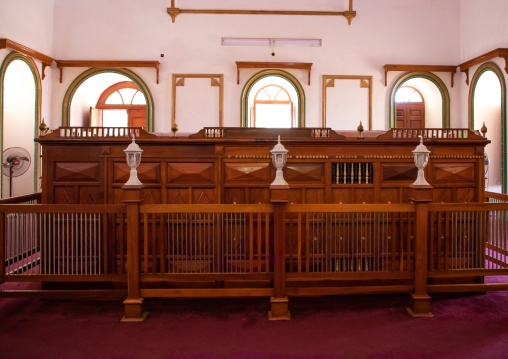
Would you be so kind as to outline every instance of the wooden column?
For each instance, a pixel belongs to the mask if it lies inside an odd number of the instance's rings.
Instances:
[[[5,260],[5,243],[6,239],[5,230],[5,212],[0,212],[0,263],[2,263],[0,270],[0,275],[3,276],[5,275],[5,264],[4,266]]]
[[[410,298],[410,304],[407,310],[412,317],[432,317],[433,315],[430,311],[430,297],[427,292],[428,245],[428,203],[432,202],[433,190],[433,186],[410,185],[409,196],[410,200],[414,202],[416,207],[415,231],[416,235],[414,253],[415,279],[415,289]]]
[[[285,217],[284,208],[289,201],[289,186],[270,186],[270,200],[274,207],[273,222],[274,244],[273,263],[274,277],[274,296],[270,299],[271,307],[269,314],[269,320],[290,320],[290,313],[288,309],[288,299],[286,295],[285,279]]]
[[[123,201],[127,206],[126,214],[127,230],[127,264],[126,268],[127,272],[128,292],[128,297],[123,301],[125,314],[121,321],[125,322],[130,321],[143,321],[149,313],[143,311],[143,303],[144,299],[140,297],[140,288],[139,273],[140,267],[139,244],[139,220],[140,222],[139,209],[143,185],[139,186],[123,186]]]

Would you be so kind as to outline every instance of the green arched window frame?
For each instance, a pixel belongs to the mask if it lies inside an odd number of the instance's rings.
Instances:
[[[241,99],[241,127],[248,127],[247,118],[248,120],[248,100],[250,92],[255,84],[259,81],[267,77],[275,76],[280,77],[288,81],[294,88],[298,97],[298,112],[297,123],[298,127],[305,127],[305,93],[299,81],[292,75],[286,71],[270,69],[261,71],[253,75],[246,83],[243,89]]]
[[[415,78],[421,78],[429,80],[436,85],[440,92],[442,97],[442,128],[450,128],[450,98],[448,90],[443,81],[437,76],[429,72],[408,72],[397,79],[391,90],[389,101],[389,120],[390,128],[396,128],[396,108],[395,95],[398,89],[403,86],[405,82]]]
[[[34,129],[33,130],[34,138],[38,136],[38,129],[41,122],[41,110],[42,88],[42,83],[40,74],[36,64],[33,59],[17,52],[11,52],[4,59],[0,68],[0,147],[0,160],[3,164],[3,154],[4,148],[3,144],[4,104],[4,85],[5,75],[8,67],[13,61],[20,60],[27,64],[32,73],[34,79],[35,87]],[[33,161],[34,167],[34,192],[37,192],[38,176],[38,160],[40,153],[40,146],[34,142],[34,157]],[[0,191],[3,191],[3,181],[0,181]]]
[[[130,70],[124,68],[120,69],[114,68],[106,68],[102,69],[92,68],[85,71],[75,78],[69,86],[63,99],[62,112],[62,126],[70,126],[70,113],[72,100],[75,93],[84,81],[96,75],[103,73],[115,73],[123,75],[127,77],[135,83],[136,83],[143,94],[145,96],[147,107],[146,128],[148,132],[153,132],[154,128],[154,111],[153,98],[149,89],[143,80],[136,74]]]
[[[468,105],[468,117],[469,127],[472,131],[474,128],[474,97],[477,85],[481,75],[488,71],[491,71],[495,73],[499,80],[501,88],[501,110],[502,152],[502,172],[503,176],[502,181],[502,192],[506,194],[508,190],[508,180],[506,175],[507,163],[507,143],[506,126],[507,122],[506,95],[506,82],[501,68],[493,62],[488,62],[481,65],[476,71],[470,82]]]

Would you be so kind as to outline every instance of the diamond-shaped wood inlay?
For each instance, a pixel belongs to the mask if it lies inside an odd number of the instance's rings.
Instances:
[[[148,183],[160,183],[160,163],[141,162],[137,169],[139,179],[143,184]],[[130,176],[130,169],[126,163],[116,162],[118,163],[114,163],[113,174],[115,184],[116,183],[126,183]]]
[[[437,183],[462,182],[467,182],[474,183],[474,164],[469,164],[458,165],[448,164],[435,164],[435,179]]]
[[[98,181],[99,177],[100,170],[99,163],[95,162],[56,162],[55,165],[55,176],[54,174],[55,181],[67,181],[92,182]]]
[[[214,183],[214,163],[168,163],[168,183],[175,183],[182,184],[186,183],[195,184],[209,184]]]
[[[268,163],[225,163],[225,182],[269,182],[270,168]]]
[[[304,181],[309,182],[316,181],[323,182],[324,170],[324,165],[322,164],[292,163],[287,165],[284,169],[284,178],[288,181],[295,181],[293,182]]]
[[[413,164],[409,165],[401,164],[382,164],[382,168],[383,180],[384,182],[393,181],[415,181],[417,176],[417,168]]]

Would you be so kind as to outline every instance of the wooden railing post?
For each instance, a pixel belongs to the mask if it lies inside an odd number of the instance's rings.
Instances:
[[[123,201],[127,207],[126,211],[127,233],[126,237],[127,243],[127,264],[126,268],[127,274],[128,296],[123,302],[125,314],[121,321],[143,321],[149,313],[143,311],[143,303],[144,299],[140,297],[140,279],[139,281],[140,269],[139,240],[139,207],[142,200],[141,197],[143,185],[135,186],[130,186],[126,185],[122,187],[123,189]]]
[[[270,200],[274,207],[273,216],[274,250],[273,254],[274,286],[274,295],[271,299],[271,308],[269,315],[269,320],[286,320],[290,319],[290,313],[288,309],[288,299],[286,295],[286,288],[285,284],[286,279],[285,270],[285,215],[284,208],[287,204],[289,200],[289,186],[270,186]]]
[[[410,185],[409,196],[410,200],[414,202],[416,206],[415,231],[414,263],[415,277],[415,289],[413,294],[411,292],[410,305],[406,310],[414,317],[432,317],[433,315],[430,311],[430,297],[427,292],[428,245],[428,203],[432,202],[433,192],[433,187],[429,185]]]

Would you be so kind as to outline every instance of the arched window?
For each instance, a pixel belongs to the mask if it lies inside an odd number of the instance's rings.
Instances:
[[[396,92],[395,101],[395,102],[400,103],[418,103],[423,102],[423,97],[421,93],[416,88],[409,86],[403,86]]]
[[[244,86],[241,99],[241,125],[244,127],[263,127],[278,128],[305,127],[305,95],[302,86],[296,78],[287,72],[280,70],[264,70],[251,77]]]
[[[274,84],[268,84],[259,89],[255,95],[253,103],[253,117],[251,122],[254,127],[260,127],[283,128],[295,127],[293,119],[293,102],[289,93],[286,89],[281,86]]]
[[[97,103],[96,109],[91,108],[90,123],[91,126],[114,127],[145,127],[146,119],[146,101],[145,97],[136,84],[131,81],[124,81],[115,84],[106,89],[101,95]]]

